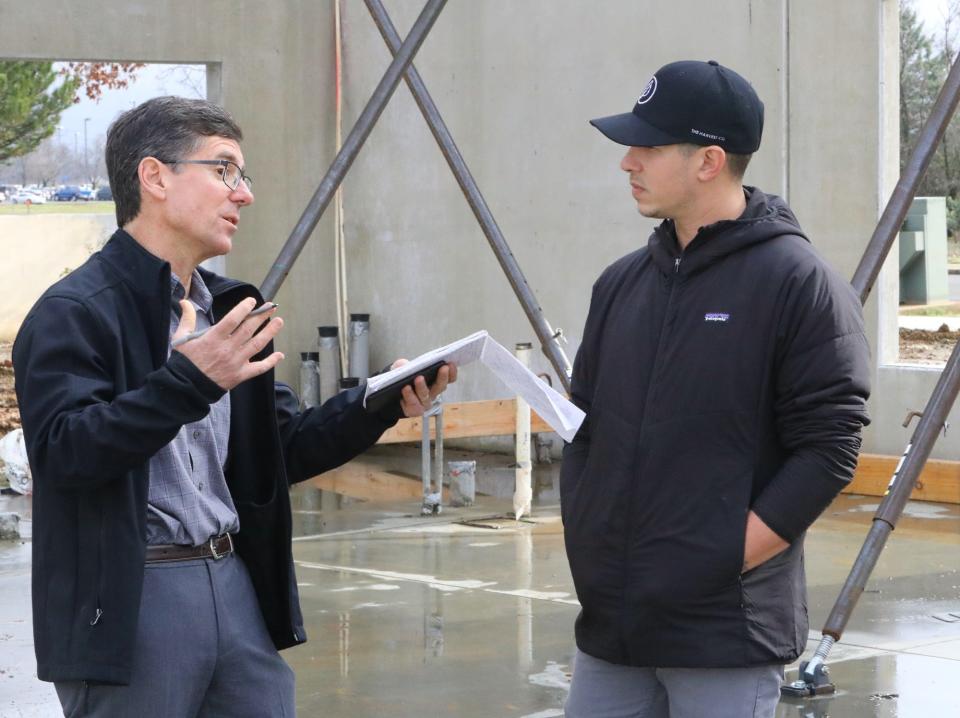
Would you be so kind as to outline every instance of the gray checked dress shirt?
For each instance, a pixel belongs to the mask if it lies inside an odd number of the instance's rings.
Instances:
[[[211,407],[209,414],[199,421],[184,425],[174,439],[149,460],[149,487],[147,517],[147,544],[152,545],[163,544],[200,545],[223,533],[236,533],[239,529],[239,519],[227,487],[224,472],[227,455],[230,424],[230,396],[228,392]],[[197,330],[212,325],[212,297],[198,272],[193,271],[189,300],[197,310]],[[185,291],[178,277],[172,274],[172,307],[184,297]],[[170,336],[174,333],[179,323],[178,313],[171,311]]]

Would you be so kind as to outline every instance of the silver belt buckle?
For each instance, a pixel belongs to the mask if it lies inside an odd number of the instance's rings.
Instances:
[[[216,561],[225,558],[229,553],[233,551],[233,547],[232,536],[228,532],[227,536],[230,547],[229,551],[221,554],[216,550],[216,542],[219,537],[211,537],[209,540],[209,548],[212,556]]]

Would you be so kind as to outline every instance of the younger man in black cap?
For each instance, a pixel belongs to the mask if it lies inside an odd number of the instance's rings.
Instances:
[[[852,477],[867,416],[869,357],[859,301],[850,287],[817,254],[782,199],[742,185],[743,173],[762,136],[763,105],[746,79],[717,63],[684,61],[663,66],[645,87],[631,112],[591,121],[609,139],[629,147],[621,163],[641,215],[663,219],[645,246],[610,265],[596,282],[573,376],[573,398],[588,418],[564,454],[560,489],[567,552],[582,610],[576,624],[577,649],[567,717],[733,718],[774,715],[784,666],[804,649],[808,631],[803,560],[803,533]]]

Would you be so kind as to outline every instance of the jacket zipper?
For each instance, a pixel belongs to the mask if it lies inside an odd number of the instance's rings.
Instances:
[[[661,363],[662,350],[665,340],[665,334],[668,330],[668,322],[679,278],[675,276],[672,280],[662,322],[661,330],[658,337],[656,354],[645,406],[641,419],[640,433],[642,433],[647,421],[647,413],[652,402]],[[624,579],[624,592],[629,584],[630,573],[629,564],[629,548],[632,544],[634,525],[630,522],[623,551]],[[632,481],[626,506],[632,506],[637,482]],[[677,256],[674,262],[674,275],[678,275],[682,256]]]
[[[103,556],[104,536],[104,527],[103,508],[102,503],[98,503],[97,524],[98,522],[98,536],[96,556],[95,586],[96,594],[96,608],[93,616],[89,623],[91,627],[96,626],[101,620],[103,613],[101,605],[101,598],[103,594],[102,585],[104,568],[103,567],[104,560]]]

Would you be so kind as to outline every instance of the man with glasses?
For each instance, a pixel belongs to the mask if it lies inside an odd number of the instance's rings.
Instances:
[[[271,346],[283,323],[263,300],[253,286],[216,275],[199,266],[204,260],[230,252],[242,209],[254,202],[240,146],[241,129],[223,109],[205,101],[168,97],[153,99],[119,116],[108,132],[106,159],[119,228],[100,253],[46,291],[28,315],[15,342],[16,387],[34,482],[33,615],[39,679],[54,682],[66,716],[293,716],[294,676],[277,651],[306,641],[291,554],[291,515],[287,486],[344,463],[371,445],[403,415],[420,415],[455,376],[455,368],[445,367],[430,388],[420,376],[396,406],[368,415],[362,404],[363,387],[342,393],[322,406],[298,414],[295,394],[273,381],[273,370],[284,357]]]

